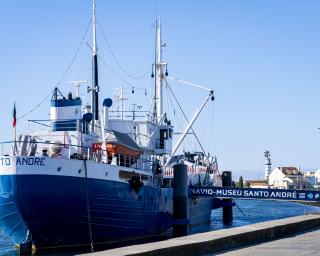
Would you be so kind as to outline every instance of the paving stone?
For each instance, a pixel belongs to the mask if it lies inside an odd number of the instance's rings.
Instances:
[[[250,255],[267,256],[313,256],[320,255],[320,229],[309,232],[306,232],[298,235],[285,238],[269,242],[259,244],[247,247],[240,248],[230,251],[226,251],[209,255],[228,256],[246,256]]]

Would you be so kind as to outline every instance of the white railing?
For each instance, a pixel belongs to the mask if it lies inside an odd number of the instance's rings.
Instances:
[[[109,115],[110,119],[117,120],[136,120],[143,121],[148,120],[152,118],[152,113],[148,111],[142,111],[138,110],[130,111],[119,111],[111,110],[113,111],[109,111]]]
[[[33,132],[44,131],[44,128],[48,130],[49,131],[76,131],[88,134],[94,130],[95,135],[100,135],[101,133],[101,128],[100,126],[89,123],[80,119],[72,119],[74,120],[66,119],[61,119],[57,120],[28,120],[28,127],[29,131]]]
[[[40,142],[33,140],[25,141],[20,141],[12,141],[4,142],[0,143],[1,156],[44,156],[54,158],[62,158],[83,160],[87,160],[109,164],[137,169],[141,169],[145,171],[151,171],[154,166],[154,161],[144,159],[123,154],[111,154],[105,150],[98,150],[94,151],[89,147],[85,147],[72,144],[60,143],[44,142]],[[72,153],[71,148],[77,148],[79,153]]]

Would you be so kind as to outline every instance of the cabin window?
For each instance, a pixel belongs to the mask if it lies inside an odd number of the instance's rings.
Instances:
[[[161,129],[160,132],[160,138],[167,139],[168,137],[168,131],[165,129]]]
[[[160,149],[164,149],[164,144],[166,143],[163,141],[168,139],[168,130],[166,129],[160,129],[160,136],[159,147]]]

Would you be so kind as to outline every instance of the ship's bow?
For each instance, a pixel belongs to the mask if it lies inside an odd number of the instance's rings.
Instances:
[[[0,226],[1,232],[10,237],[15,243],[19,244],[26,239],[27,233],[27,228],[21,217],[19,209],[17,203],[17,187],[16,164],[16,157],[12,156],[0,156]]]

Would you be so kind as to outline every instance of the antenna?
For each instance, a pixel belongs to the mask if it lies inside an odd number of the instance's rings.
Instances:
[[[93,53],[92,60],[93,58],[92,75],[92,86],[88,88],[87,92],[91,92],[91,100],[92,112],[93,116],[92,125],[94,125],[95,121],[99,121],[99,93],[98,72],[98,63],[97,50],[96,29],[96,5],[95,0],[93,0],[93,15],[92,19],[93,39]]]
[[[76,80],[74,81],[69,81],[69,83],[74,84],[76,88],[76,97],[79,98],[80,98],[80,88],[81,84],[87,83],[89,81],[85,80]]]
[[[118,103],[119,102],[120,102],[120,106],[118,104],[117,111],[118,112],[119,112],[119,108],[121,107],[121,120],[124,120],[124,112],[125,106],[124,102],[129,99],[125,97],[124,89],[128,89],[129,88],[124,88],[122,84],[121,85],[119,91],[117,87],[117,89],[115,95],[114,95]]]
[[[97,53],[97,48],[96,31],[96,2],[97,1],[93,0],[93,9],[92,22],[93,38],[93,55],[96,55]]]
[[[164,76],[168,76],[167,67],[167,63],[163,62],[162,57],[162,49],[167,45],[162,42],[161,33],[161,28],[160,17],[158,17],[156,21],[156,34],[155,39],[156,43],[155,50],[155,66],[154,64],[155,73],[154,78],[155,76],[155,98],[154,100],[155,104],[154,115],[157,122],[158,123],[159,123],[163,114],[163,82]],[[164,68],[166,68],[166,72],[164,74]]]

